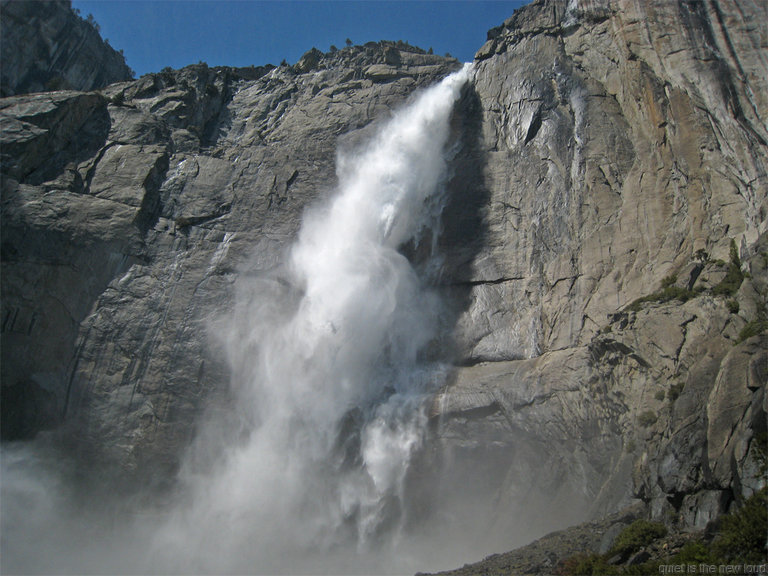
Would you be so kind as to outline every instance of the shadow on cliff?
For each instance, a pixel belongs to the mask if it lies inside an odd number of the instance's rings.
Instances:
[[[473,266],[477,256],[486,244],[488,232],[485,213],[491,194],[485,180],[486,158],[482,135],[483,115],[481,102],[473,84],[467,83],[452,118],[452,130],[457,136],[457,152],[447,186],[447,201],[443,214],[443,228],[438,241],[438,251],[445,260],[438,283],[446,304],[443,333],[449,336],[442,344],[444,355],[441,359],[450,363],[458,362],[461,353],[453,339],[456,325],[463,313],[469,308],[471,301]]]
[[[429,358],[450,365],[462,362],[460,348],[453,335],[460,317],[469,308],[471,301],[473,262],[487,241],[487,225],[484,214],[491,193],[485,183],[485,152],[482,140],[483,113],[479,97],[472,83],[467,83],[450,119],[451,134],[447,147],[449,169],[445,189],[445,197],[438,234],[429,229],[424,235],[434,234],[433,238],[420,237],[416,246],[410,243],[401,249],[428,284],[432,284],[442,298],[443,307],[438,338],[425,353]]]
[[[439,337],[430,351],[434,359],[448,367],[443,387],[450,386],[453,374],[449,367],[463,363],[461,344],[455,337],[459,321],[471,306],[473,295],[473,264],[487,242],[488,230],[485,215],[490,197],[490,191],[485,180],[486,154],[482,135],[483,111],[479,96],[472,83],[467,83],[451,120],[456,154],[450,165],[446,202],[442,216],[442,229],[437,241],[436,251],[443,262],[435,284],[444,304]],[[409,545],[428,569],[459,565],[475,555],[472,550],[474,539],[468,536],[483,522],[473,510],[472,498],[456,490],[456,482],[445,482],[445,477],[456,473],[456,462],[448,462],[440,447],[438,419],[430,415],[431,420],[424,445],[411,461],[404,504],[408,511],[406,529]],[[451,511],[463,510],[460,517],[453,517]],[[463,471],[465,462],[458,466]]]
[[[0,437],[2,441],[31,439],[40,431],[58,426],[63,420],[68,373],[66,353],[75,350],[78,327],[90,305],[111,279],[106,263],[110,251],[99,237],[73,233],[76,219],[67,213],[76,211],[65,199],[84,192],[82,179],[75,167],[94,155],[106,142],[111,125],[106,99],[94,94],[66,93],[58,96],[39,95],[21,96],[10,101],[18,107],[26,106],[35,111],[24,119],[40,133],[33,139],[11,138],[3,148],[0,181],[2,195],[0,224],[1,236],[0,265],[2,280],[1,370]]]

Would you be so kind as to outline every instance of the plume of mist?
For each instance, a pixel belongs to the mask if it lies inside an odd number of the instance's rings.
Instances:
[[[193,498],[167,533],[184,535],[183,548],[189,547],[189,526],[206,527],[191,534],[202,545],[214,538],[235,557],[247,541],[257,548],[259,568],[269,571],[311,571],[317,551],[329,556],[352,545],[356,552],[368,552],[395,538],[407,513],[402,504],[405,477],[411,455],[423,439],[425,398],[440,384],[440,368],[422,359],[424,348],[435,335],[440,301],[398,249],[436,224],[446,172],[446,150],[451,112],[470,71],[467,67],[424,92],[392,118],[364,148],[340,156],[338,163],[339,189],[329,202],[306,213],[298,239],[291,250],[283,277],[245,277],[239,282],[236,309],[222,335],[232,372],[243,441],[232,447],[211,473],[187,476]],[[215,518],[227,518],[225,533],[208,529]]]

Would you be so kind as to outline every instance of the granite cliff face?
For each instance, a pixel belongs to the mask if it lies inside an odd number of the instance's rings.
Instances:
[[[520,543],[548,530],[606,514],[639,499],[650,516],[681,527],[702,527],[766,483],[759,465],[766,452],[768,243],[768,67],[764,4],[746,1],[661,2],[537,0],[494,30],[476,56],[474,79],[457,108],[453,124],[458,148],[438,246],[445,259],[440,288],[452,313],[434,353],[453,363],[447,383],[434,402],[429,442],[413,468],[413,502],[449,528],[468,514],[481,519],[472,548],[478,555]],[[2,332],[3,437],[15,440],[62,423],[75,453],[127,483],[170,482],[203,409],[226,404],[227,368],[209,326],[230,307],[238,278],[278,271],[306,207],[334,189],[335,151],[360,141],[414,91],[458,68],[458,63],[401,44],[377,43],[325,54],[312,49],[294,66],[235,69],[192,66],[110,86],[99,92],[55,92],[2,99]],[[404,247],[413,260],[421,258],[416,247]]]
[[[5,97],[17,94],[67,89],[88,91],[101,88],[111,83],[133,79],[133,74],[120,53],[112,48],[100,37],[96,22],[84,20],[72,12],[70,0],[3,0],[0,4],[0,50],[3,68],[0,72],[0,96]]]
[[[480,485],[477,494],[495,490],[505,506],[489,505],[488,514],[512,534],[518,521],[509,510],[558,509],[557,520],[537,514],[542,532],[572,513],[572,520],[603,513],[638,497],[649,504],[653,517],[698,528],[766,482],[756,464],[765,453],[766,313],[766,112],[765,5],[748,2],[645,3],[544,1],[531,3],[494,31],[477,55],[476,93],[482,109],[483,175],[488,197],[482,209],[484,230],[472,261],[454,280],[470,286],[469,304],[458,326],[466,366],[457,369],[453,381],[435,401],[437,458],[452,461],[463,452],[471,463],[454,477],[471,487],[478,463],[492,463],[491,485]],[[746,274],[724,283],[731,262]]]

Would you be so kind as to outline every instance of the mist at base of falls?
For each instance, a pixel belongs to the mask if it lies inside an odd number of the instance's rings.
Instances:
[[[234,309],[211,328],[225,353],[231,372],[232,411],[204,423],[181,468],[177,490],[161,508],[108,504],[85,513],[68,499],[68,478],[78,476],[71,470],[60,471],[56,454],[34,445],[3,449],[2,573],[235,573],[239,574],[400,573],[446,568],[466,560],[472,541],[465,533],[464,548],[441,539],[451,531],[435,525],[428,535],[409,494],[412,458],[423,446],[430,398],[444,383],[446,370],[428,350],[441,331],[442,302],[432,287],[441,256],[434,252],[453,154],[449,118],[472,69],[468,66],[413,98],[364,147],[338,157],[339,188],[327,203],[310,209],[281,270],[238,278]],[[422,242],[424,257],[416,267],[399,250]]]

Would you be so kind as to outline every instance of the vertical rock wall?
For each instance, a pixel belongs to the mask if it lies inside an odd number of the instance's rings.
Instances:
[[[455,281],[469,290],[456,337],[464,365],[435,402],[435,451],[430,457],[445,463],[442,484],[446,495],[468,493],[486,504],[491,533],[523,538],[620,507],[635,497],[647,502],[654,517],[698,528],[764,483],[757,464],[765,453],[766,326],[768,82],[765,4],[746,1],[693,2],[567,1],[539,0],[525,7],[494,31],[476,56],[477,74],[474,86],[482,113],[483,181],[488,193],[481,235],[465,239],[478,245],[475,256]]]

